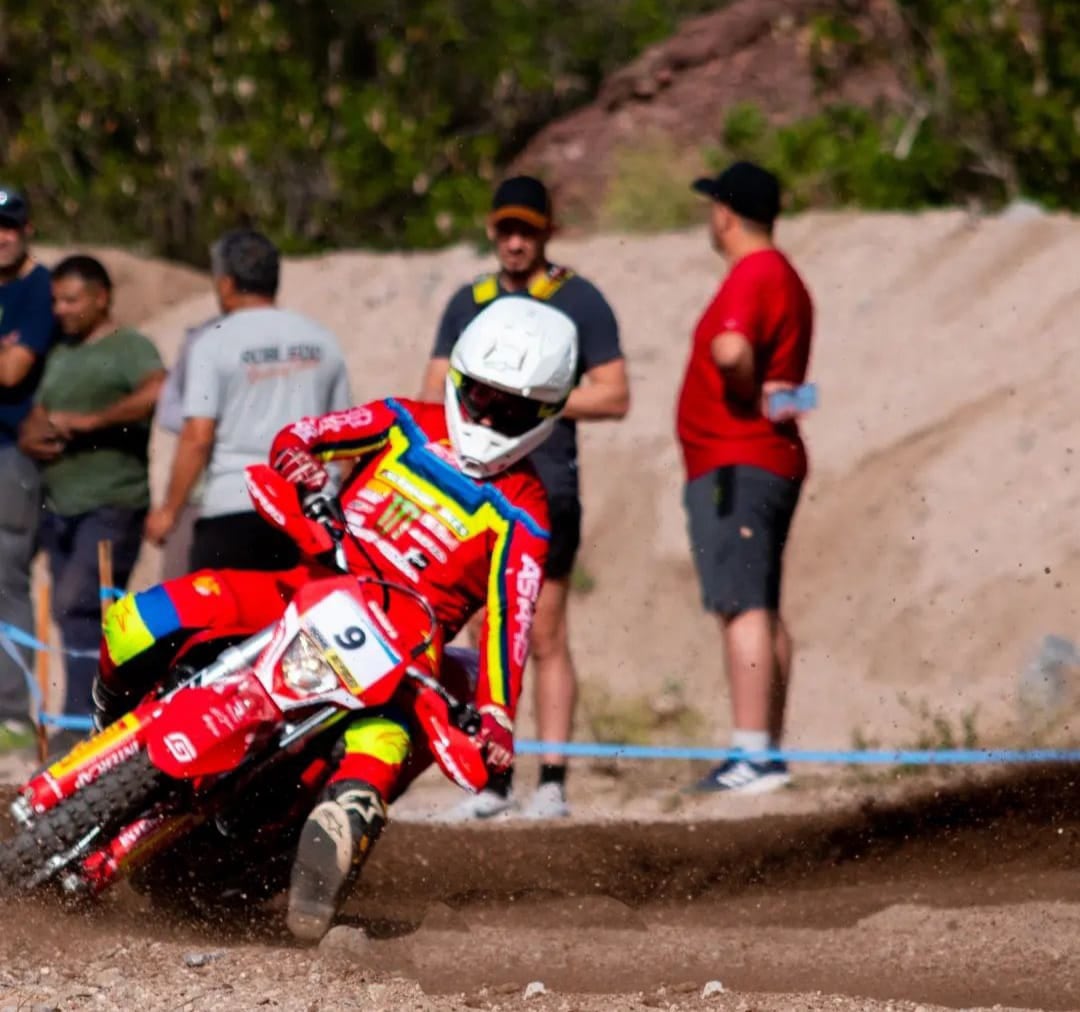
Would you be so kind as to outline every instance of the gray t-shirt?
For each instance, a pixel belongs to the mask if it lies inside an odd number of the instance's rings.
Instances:
[[[217,422],[215,440],[207,472],[201,515],[205,517],[252,511],[253,507],[244,482],[244,468],[251,463],[265,462],[274,437],[286,425],[306,415],[316,415],[353,406],[344,358],[334,334],[313,321],[290,310],[269,307],[238,310],[210,326],[190,347],[183,402],[183,417],[213,418]]]
[[[192,346],[202,333],[211,328],[224,317],[219,314],[199,324],[186,329],[176,361],[170,370],[159,394],[155,415],[155,420],[160,427],[174,434],[179,434],[183,424],[184,396],[187,366]]]

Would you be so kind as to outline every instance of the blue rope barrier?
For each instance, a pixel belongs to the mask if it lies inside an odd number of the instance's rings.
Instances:
[[[56,714],[43,710],[44,702],[34,673],[24,659],[17,647],[22,647],[35,652],[54,652],[53,648],[20,628],[5,622],[0,622],[0,649],[9,656],[22,672],[36,713],[38,723],[66,730],[90,731],[93,725],[89,715]],[[81,658],[98,658],[98,650],[81,650],[65,649],[60,652],[70,657]],[[104,587],[99,591],[102,599],[116,599],[123,596],[125,591],[119,588]]]
[[[927,766],[1026,763],[1080,763],[1080,749],[1037,749],[839,750],[774,749],[755,751],[697,746],[650,746],[629,744],[584,742],[559,743],[524,739],[514,743],[518,755],[554,754],[568,757],[721,762],[738,758],[754,761],[781,761],[799,763],[854,765],[908,765]],[[53,648],[15,626],[0,621],[0,646],[22,670],[40,722],[65,729],[88,731],[93,728],[90,715],[51,714],[41,710],[42,700],[35,676],[15,646],[21,646],[31,650],[52,652]],[[125,592],[117,588],[102,588],[102,597],[120,598]],[[76,657],[97,656],[97,651],[64,650],[65,655]]]
[[[557,754],[572,757],[699,761],[721,762],[732,758],[743,758],[752,761],[779,761],[832,764],[951,765],[955,764],[1068,762],[1080,764],[1080,749],[1041,749],[1023,750],[1001,749],[881,750],[816,750],[772,749],[759,751],[677,746],[650,746],[602,743],[560,743],[518,739],[514,747],[518,754]]]

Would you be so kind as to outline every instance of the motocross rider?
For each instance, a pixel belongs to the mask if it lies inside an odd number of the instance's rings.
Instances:
[[[524,457],[548,436],[573,387],[578,337],[572,320],[552,306],[525,297],[499,299],[475,318],[453,348],[444,405],[392,398],[317,417],[306,417],[280,431],[272,445],[269,465],[306,493],[322,489],[329,480],[324,463],[348,458],[354,465],[338,496],[347,524],[372,561],[355,551],[348,559],[353,572],[378,571],[423,593],[434,610],[447,644],[482,605],[486,614],[473,700],[483,719],[477,737],[490,772],[506,771],[514,755],[513,723],[528,653],[532,617],[546,559],[548,515],[544,488]],[[314,942],[327,931],[387,820],[386,808],[431,760],[405,706],[394,704],[355,718],[343,733],[343,755],[302,829],[290,877],[287,923],[296,937]],[[160,671],[164,650],[174,654],[183,637],[209,629],[256,631],[280,617],[292,592],[323,571],[313,561],[285,571],[202,570],[118,600],[105,616],[100,673],[93,689],[99,727],[132,708]],[[445,660],[432,669],[446,684],[454,665]]]

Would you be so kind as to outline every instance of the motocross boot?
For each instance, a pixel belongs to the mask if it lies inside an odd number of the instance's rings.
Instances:
[[[316,806],[308,817],[302,830],[291,874],[288,902],[287,925],[294,936],[305,941],[318,941],[326,932],[355,882],[372,847],[386,824],[386,812],[383,800],[375,789],[364,781],[348,780],[332,785],[328,791],[329,799]]]

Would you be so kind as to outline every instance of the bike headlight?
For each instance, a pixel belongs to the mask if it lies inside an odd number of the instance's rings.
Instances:
[[[332,692],[339,684],[338,675],[324,657],[318,645],[304,632],[299,632],[282,656],[281,667],[285,684],[298,693],[313,694]]]

